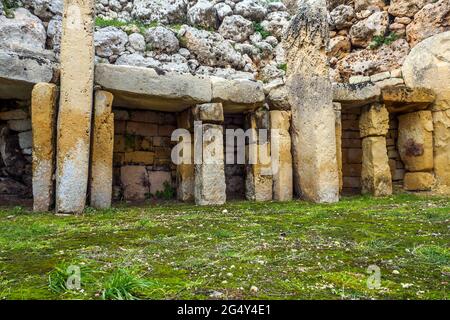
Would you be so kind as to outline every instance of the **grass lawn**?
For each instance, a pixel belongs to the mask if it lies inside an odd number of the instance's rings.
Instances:
[[[450,292],[450,199],[401,194],[389,198],[377,199],[366,197],[345,198],[340,203],[331,205],[317,205],[304,202],[274,203],[233,202],[219,207],[200,207],[174,203],[136,207],[119,206],[105,211],[88,210],[84,216],[56,216],[48,213],[35,214],[19,207],[0,210],[0,299],[212,299],[449,299]],[[81,271],[81,289],[67,289],[66,280],[78,266]],[[367,281],[376,277],[367,271],[370,265],[377,265],[381,273],[381,284],[376,288],[368,289]]]

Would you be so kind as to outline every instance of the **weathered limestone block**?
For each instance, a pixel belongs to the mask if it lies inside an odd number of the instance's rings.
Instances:
[[[340,83],[333,83],[333,101],[339,102],[346,107],[355,107],[355,108],[372,103],[380,101],[381,91],[380,87],[369,82],[354,84]]]
[[[53,176],[55,168],[55,158],[56,116],[57,88],[55,84],[39,83],[34,86],[32,93],[32,105],[31,109],[33,142],[33,149],[32,153],[33,161],[33,211],[49,211],[54,203],[53,192],[54,183]]]
[[[178,142],[178,146],[179,144],[182,151],[174,150],[175,155],[171,156],[176,159],[177,163],[177,199],[181,201],[194,201],[195,180],[194,149],[192,134],[189,132],[189,140],[186,136],[187,141],[183,140]],[[191,130],[193,129],[193,121],[192,110],[188,109],[178,114],[177,119],[178,128],[182,129]]]
[[[339,186],[338,167],[336,157],[335,115],[333,107],[333,93],[329,75],[329,68],[326,51],[329,40],[329,28],[327,18],[326,0],[306,1],[301,3],[297,14],[290,22],[284,41],[287,55],[288,68],[287,79],[288,98],[292,108],[292,134],[295,189],[300,191],[303,198],[316,202],[337,202],[339,198]]]
[[[123,195],[125,200],[142,201],[148,197],[150,193],[147,170],[145,166],[131,165],[129,166],[121,166],[121,184],[123,188]]]
[[[439,189],[446,194],[450,194],[450,109],[443,111],[439,111],[433,112],[434,134],[434,169]]]
[[[271,145],[273,192],[273,200],[282,201],[288,201],[293,199],[293,173],[292,164],[291,143],[291,139],[289,131],[290,125],[290,111],[285,111],[274,110],[270,111],[271,131]]]
[[[151,195],[155,196],[158,192],[162,192],[166,189],[166,184],[168,184],[172,187],[171,177],[171,173],[168,171],[150,171],[152,172],[148,172],[150,191]]]
[[[93,35],[94,23],[94,0],[64,0],[64,6],[63,25],[61,47],[61,92],[58,122],[57,168],[56,181],[56,211],[63,213],[80,213],[84,210],[87,190],[89,165],[91,119],[93,95],[94,53]]]
[[[223,128],[221,125],[209,124],[203,124],[201,129],[202,137],[195,135],[195,141],[194,143],[197,147],[200,143],[202,146],[202,164],[195,163],[195,202],[199,205],[220,205],[225,203],[226,199],[226,190],[224,164]]]
[[[194,120],[197,121],[202,121],[208,123],[223,123],[224,119],[224,115],[223,110],[222,103],[208,103],[206,104],[198,105],[193,108],[192,111],[194,116]]]
[[[90,205],[95,208],[101,209],[110,208],[112,199],[113,156],[114,142],[114,115],[112,112],[113,94],[100,90],[95,92],[94,117],[92,147],[92,157],[90,189]]]
[[[335,112],[335,121],[336,143],[336,156],[338,165],[339,185],[339,192],[342,193],[343,187],[343,170],[342,147],[342,116],[341,118],[342,112],[342,107],[340,103],[333,103],[333,104]]]
[[[408,191],[430,191],[433,187],[435,180],[433,173],[427,172],[409,172],[405,174],[404,179],[404,189]]]
[[[360,136],[362,138],[370,136],[384,136],[388,133],[389,127],[389,114],[385,106],[381,104],[376,103],[369,106],[363,107],[359,122]]]
[[[252,130],[252,135],[249,140],[249,143],[246,147],[246,153],[247,161],[245,183],[245,194],[247,200],[256,201],[268,201],[272,200],[273,194],[273,179],[272,164],[270,156],[271,149],[271,145],[269,141],[270,137],[270,133],[268,130],[270,127],[270,112],[262,107],[254,112],[247,115],[247,120],[248,128]]]
[[[435,100],[435,95],[432,90],[425,88],[410,88],[403,86],[399,87],[390,87],[382,89],[382,99],[388,111],[392,113],[397,112],[411,112],[423,110],[432,104]]]
[[[386,138],[379,136],[374,137],[367,137],[363,139],[362,144],[363,149],[362,168],[361,176],[362,192],[364,194],[370,194],[374,196],[386,196],[392,194],[392,178],[389,165],[389,160],[387,155]]]
[[[398,143],[398,150],[401,158],[404,163],[407,170],[412,172],[419,171],[429,171],[433,169],[433,128],[432,115],[431,111],[417,111],[419,112],[410,113],[399,116]]]

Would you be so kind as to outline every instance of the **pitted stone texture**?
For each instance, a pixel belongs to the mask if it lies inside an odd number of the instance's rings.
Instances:
[[[145,34],[145,38],[148,44],[152,50],[168,53],[176,53],[179,49],[179,42],[173,31],[161,26],[157,26],[159,27],[149,28]]]
[[[123,195],[126,200],[138,201],[142,201],[149,197],[150,191],[148,180],[148,175],[147,170],[145,166],[121,166],[121,184],[123,188]]]
[[[127,34],[123,31],[115,27],[105,27],[107,28],[102,28],[96,31],[94,37],[95,50],[97,55],[101,57],[107,58],[113,55],[118,55],[122,54],[125,50],[125,46],[128,42],[128,38]]]
[[[221,103],[209,103],[207,104],[197,105],[197,106],[193,108],[193,113],[195,122],[196,121],[202,121],[206,123],[223,123],[224,119],[223,108]]]
[[[58,123],[57,165],[56,182],[56,211],[63,213],[82,213],[85,206],[88,180],[90,147],[90,137],[93,91],[94,65],[94,43],[93,39],[94,21],[94,0],[65,0],[64,5],[63,34],[61,46],[61,90]]]
[[[433,169],[433,123],[431,111],[417,111],[419,112],[410,113],[399,116],[398,141],[398,151],[407,171],[428,171]]]
[[[450,79],[450,32],[445,32],[429,38],[415,46],[407,57],[403,66],[402,72],[406,85],[411,88],[417,88],[421,87],[431,89],[436,95],[436,102],[434,106],[434,110],[443,110],[450,109],[450,89],[448,85],[448,79]]]
[[[195,164],[195,202],[199,205],[220,205],[225,203],[226,199],[226,190],[224,164],[223,128],[221,125],[208,124],[204,124],[201,129],[203,137],[195,136],[195,145],[202,144],[202,164]]]
[[[22,49],[36,51],[41,51],[45,49],[46,35],[46,31],[44,26],[40,19],[23,8],[14,9],[14,18],[9,18],[5,16],[0,16],[0,34],[2,35],[2,39],[0,42],[0,48],[15,50]]]
[[[32,114],[33,134],[33,150],[32,154],[33,160],[33,210],[39,212],[51,210],[54,200],[53,196],[54,182],[53,178],[55,167],[54,158],[55,152],[54,148],[56,133],[56,114],[57,88],[54,84],[40,83],[35,85],[32,94],[32,105],[31,110]]]
[[[92,149],[90,192],[90,205],[95,208],[104,209],[111,207],[112,195],[113,160],[114,138],[114,115],[112,111],[113,95],[109,92],[98,90],[95,94]]]
[[[270,111],[271,131],[271,146],[273,189],[273,200],[282,201],[288,201],[293,199],[293,173],[291,147],[291,139],[289,131],[290,127],[290,119],[291,115],[289,111],[282,111],[275,110]]]
[[[287,84],[289,101],[292,107],[292,135],[295,190],[304,198],[316,202],[337,202],[339,198],[339,181],[336,154],[335,118],[333,106],[333,93],[330,81],[328,60],[326,52],[329,36],[326,1],[320,0],[318,1],[308,1],[300,3],[298,13],[291,21],[284,41],[287,52],[287,61],[289,66],[287,74]]]
[[[381,93],[381,89],[376,85],[369,83],[353,84],[349,84],[333,83],[333,100],[340,103],[345,106],[350,107],[360,107],[380,100]]]
[[[369,136],[384,136],[388,133],[389,127],[389,114],[385,106],[381,104],[376,103],[369,106],[363,107],[359,122],[360,135],[362,139],[363,138]]]
[[[183,22],[186,20],[187,6],[187,0],[135,0],[133,8],[131,14],[133,18],[149,23],[156,21],[167,24],[171,24]]]
[[[404,189],[408,191],[428,191],[432,190],[435,180],[433,173],[427,172],[409,172],[405,174],[404,179]]]
[[[171,173],[167,171],[149,171],[148,173],[150,188],[150,193],[155,196],[158,192],[162,192],[166,189],[166,184],[172,185],[171,180]]]
[[[187,19],[189,24],[193,26],[197,26],[205,28],[217,28],[218,22],[217,10],[212,2],[205,0],[199,0],[196,4],[188,9],[187,14]]]
[[[438,185],[438,188],[442,188],[442,191],[447,194],[450,194],[450,124],[450,109],[443,111],[439,111],[433,112],[434,136],[434,169]]]
[[[361,181],[363,194],[370,194],[377,197],[380,196],[387,196],[392,194],[392,179],[387,152],[386,139],[385,137],[367,137],[362,140],[362,152],[363,150],[362,162]]]
[[[428,108],[435,100],[435,95],[433,91],[429,89],[425,88],[409,88],[404,86],[402,87],[390,87],[382,89],[382,99],[387,108],[389,112],[411,112],[423,110]]]
[[[218,31],[224,38],[232,40],[238,42],[242,42],[246,40],[253,34],[254,30],[252,22],[242,17],[243,16],[233,15],[234,16],[229,16],[224,19]]]

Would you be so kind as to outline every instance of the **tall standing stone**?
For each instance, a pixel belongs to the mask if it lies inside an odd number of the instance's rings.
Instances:
[[[56,191],[56,211],[64,213],[81,213],[85,206],[88,181],[90,146],[90,136],[93,95],[94,51],[93,37],[94,21],[94,0],[64,0],[64,7],[60,61],[61,77],[61,84],[60,103],[58,119],[57,160]]]
[[[339,187],[339,193],[342,193],[343,187],[343,171],[342,148],[342,105],[339,103],[333,103],[335,111],[335,121],[336,143],[336,155],[338,167]]]
[[[195,120],[200,121],[196,123],[194,139],[194,152],[200,154],[194,154],[195,166],[195,188],[194,193],[196,205],[220,205],[226,202],[225,164],[224,157],[224,150],[223,127],[221,124],[215,124],[223,122],[223,107],[221,103],[208,103],[210,104],[199,105],[194,108],[193,113]],[[209,122],[205,124],[202,121]]]
[[[32,121],[33,149],[32,153],[33,161],[33,211],[50,211],[54,201],[53,197],[54,185],[53,177],[55,168],[55,151],[54,153],[56,131],[55,127],[56,121],[56,113],[57,89],[56,85],[47,83],[39,83],[34,86],[32,93],[32,102],[31,113]]]
[[[274,110],[270,111],[271,131],[271,152],[272,162],[273,184],[273,200],[282,201],[288,201],[293,199],[293,175],[292,164],[291,143],[291,139],[289,131],[290,125],[290,111],[285,111]]]
[[[177,164],[176,174],[177,172],[177,199],[181,201],[190,201],[194,200],[195,180],[194,155],[193,141],[191,132],[193,128],[193,114],[192,109],[187,109],[177,115],[177,120],[178,128],[187,130],[186,135],[181,142],[179,140],[178,144],[181,148],[180,154],[176,154],[177,160],[182,163]]]
[[[202,143],[202,164],[195,164],[195,202],[199,205],[220,205],[226,203],[226,193],[225,174],[224,157],[223,134],[223,128],[221,125],[209,124],[202,124],[202,137],[195,136],[195,139],[202,139],[201,142],[196,140],[195,144]]]
[[[113,94],[100,90],[95,92],[94,115],[92,150],[90,192],[90,205],[95,208],[103,209],[111,207],[112,195],[113,159],[114,137],[114,115],[112,112]]]
[[[300,3],[296,16],[292,19],[286,33],[284,45],[286,49],[288,66],[287,77],[287,87],[289,103],[292,107],[292,134],[294,173],[296,188],[303,198],[316,202],[337,202],[339,198],[339,181],[336,154],[335,115],[332,102],[333,98],[331,83],[329,77],[329,66],[326,52],[329,41],[329,28],[327,18],[327,11],[326,0],[307,0]]]

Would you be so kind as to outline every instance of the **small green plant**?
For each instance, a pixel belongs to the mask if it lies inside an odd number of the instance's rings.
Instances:
[[[258,32],[262,37],[264,39],[271,35],[270,32],[269,32],[258,22],[254,22],[253,25],[255,32]]]
[[[414,249],[413,254],[418,258],[426,263],[435,264],[450,265],[450,251],[446,248],[435,245],[424,245],[418,247]]]
[[[110,27],[114,27],[124,29],[129,33],[133,32],[133,27],[138,29],[141,34],[143,34],[148,30],[146,29],[154,27],[158,26],[158,22],[156,21],[149,23],[151,24],[146,24],[141,21],[135,20],[128,22],[124,22],[117,19],[105,19],[100,17],[96,17],[95,24],[96,26],[101,28]]]
[[[279,69],[285,71],[283,72],[287,72],[287,64],[285,63],[281,64],[280,64],[276,67]]]
[[[164,185],[164,190],[162,191],[157,191],[156,193],[156,197],[160,199],[169,200],[174,198],[175,196],[176,191],[175,190],[171,185],[169,182],[165,181],[163,185]]]
[[[102,298],[105,300],[136,300],[142,291],[144,289],[148,287],[149,283],[145,280],[135,275],[129,271],[125,269],[120,269],[113,272],[107,279],[104,285],[104,288],[102,292]]]
[[[369,46],[370,47],[368,48],[373,50],[378,48],[382,46],[383,45],[389,45],[398,39],[400,37],[395,33],[391,32],[388,36],[381,35],[375,36],[373,37],[372,41]]]
[[[83,265],[71,264],[63,262],[55,267],[48,275],[48,286],[51,291],[55,293],[64,293],[73,289],[68,287],[67,285],[70,280],[70,277],[76,276],[76,270],[78,270],[80,278],[79,279],[81,287],[90,281],[90,271],[87,267]]]
[[[1,0],[1,1],[3,5],[3,10],[6,17],[10,18],[14,18],[14,9],[18,8],[19,6],[17,0]]]

